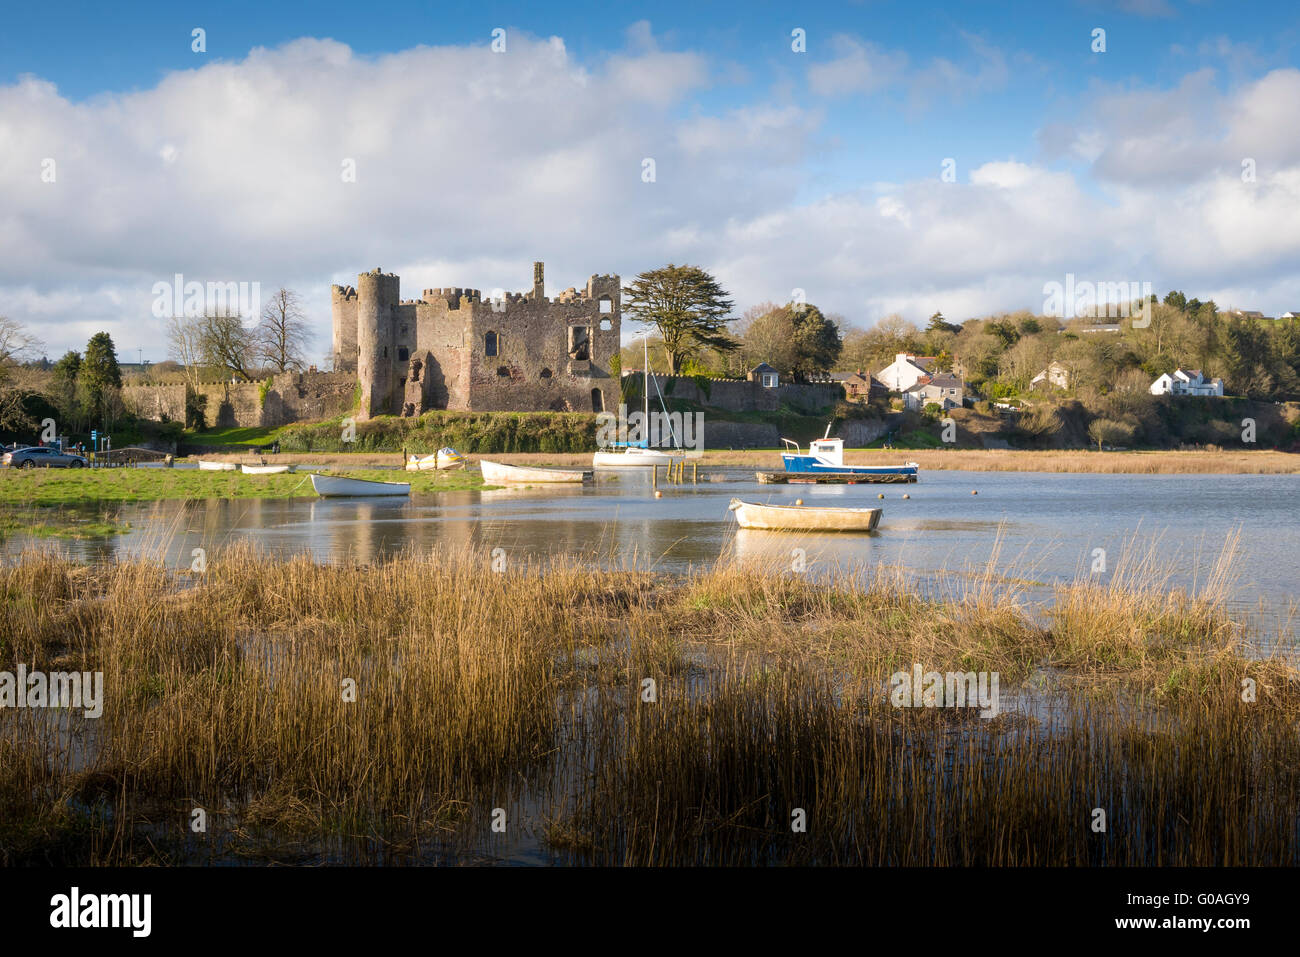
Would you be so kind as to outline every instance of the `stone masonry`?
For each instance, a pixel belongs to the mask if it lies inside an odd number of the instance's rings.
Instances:
[[[359,275],[356,286],[332,286],[333,353],[335,371],[355,374],[361,388],[360,419],[386,415],[414,416],[433,409],[484,411],[601,411],[617,407],[620,382],[610,374],[610,359],[620,351],[621,288],[619,275],[591,276],[582,290],[571,288],[550,299],[545,294],[543,263],[536,262],[531,291],[501,294],[485,299],[480,290],[457,287],[425,289],[420,299],[401,300],[399,276],[376,269]]]

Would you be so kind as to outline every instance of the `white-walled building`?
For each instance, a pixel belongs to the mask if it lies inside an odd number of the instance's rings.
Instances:
[[[1200,370],[1184,370],[1180,368],[1175,370],[1172,374],[1163,374],[1152,383],[1149,390],[1152,395],[1224,396],[1224,384],[1222,379],[1218,378],[1207,380]]]
[[[935,361],[935,357],[924,357],[903,353],[899,353],[891,364],[876,374],[876,378],[883,383],[889,391],[902,393],[907,391],[923,377],[928,375]]]
[[[962,406],[964,397],[964,382],[950,373],[939,373],[932,376],[925,376],[904,392],[903,396],[905,408],[915,411],[921,411],[929,403],[939,404],[944,411]]]

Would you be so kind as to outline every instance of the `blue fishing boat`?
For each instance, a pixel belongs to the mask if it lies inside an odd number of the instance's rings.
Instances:
[[[843,439],[827,437],[811,441],[807,455],[803,453],[799,445],[788,439],[781,440],[794,451],[781,454],[787,475],[868,477],[897,476],[906,481],[914,481],[920,466],[914,462],[893,466],[848,466],[843,463]]]

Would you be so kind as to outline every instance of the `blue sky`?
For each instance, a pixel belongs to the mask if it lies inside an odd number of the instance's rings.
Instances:
[[[103,326],[163,358],[147,314],[135,317],[155,280],[177,273],[299,287],[326,335],[328,285],[378,263],[402,273],[404,291],[435,285],[523,288],[532,258],[544,258],[561,289],[594,272],[634,273],[670,260],[696,262],[719,273],[742,307],[797,289],[859,326],[896,311],[910,318],[1038,307],[1042,285],[1069,272],[1107,281],[1142,280],[1273,313],[1298,306],[1300,135],[1296,4],[1081,0],[1061,3],[593,3],[14,4],[0,38],[0,206],[10,205],[0,284],[10,314],[35,325],[53,353]],[[349,190],[336,188],[331,170],[357,156],[364,176]],[[48,157],[60,161],[58,184],[34,185],[33,170]],[[494,60],[487,48],[494,28],[507,30],[508,52]],[[644,156],[659,164],[655,183],[637,176]],[[206,52],[191,52],[192,28],[206,30]],[[806,53],[791,50],[793,29],[806,31]],[[1093,29],[1105,29],[1105,53],[1092,51]],[[1239,182],[1245,160],[1258,168],[1251,183]],[[939,177],[951,158],[956,182]]]

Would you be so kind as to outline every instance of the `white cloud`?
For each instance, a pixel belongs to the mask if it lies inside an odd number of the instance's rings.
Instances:
[[[1300,70],[1278,70],[1224,94],[1206,71],[1165,90],[1105,89],[1042,131],[1045,151],[1076,164],[1072,171],[1005,157],[973,168],[965,182],[943,184],[930,168],[916,180],[842,188],[808,200],[804,194],[828,133],[822,111],[785,100],[706,108],[712,63],[700,54],[663,52],[647,27],[633,29],[628,49],[594,64],[577,63],[559,38],[533,38],[511,30],[508,54],[472,47],[421,47],[370,59],[330,40],[304,40],[167,76],[153,88],[72,103],[45,80],[29,77],[0,88],[0,296],[4,312],[30,324],[54,355],[107,328],[127,356],[143,345],[161,359],[159,325],[150,314],[153,284],[178,272],[198,281],[259,281],[267,291],[283,284],[302,292],[317,327],[316,355],[328,348],[328,285],[378,265],[400,273],[407,297],[428,286],[527,287],[533,259],[545,259],[550,289],[580,284],[591,272],[635,273],[671,260],[695,262],[715,271],[741,307],[806,288],[810,301],[862,323],[899,309],[921,320],[939,307],[952,317],[1040,305],[1042,285],[1070,273],[1100,281],[1147,281],[1270,311],[1300,303],[1300,132],[1290,118],[1300,97]],[[874,80],[875,61],[863,75],[850,42],[840,48],[843,70],[820,75],[827,91]],[[1240,182],[1241,157],[1257,159],[1258,182]],[[57,182],[41,183],[42,159],[57,160]],[[1000,83],[998,58],[988,55],[985,82]],[[656,182],[640,180],[644,157],[656,159]],[[357,183],[342,182],[342,162],[356,162]]]

